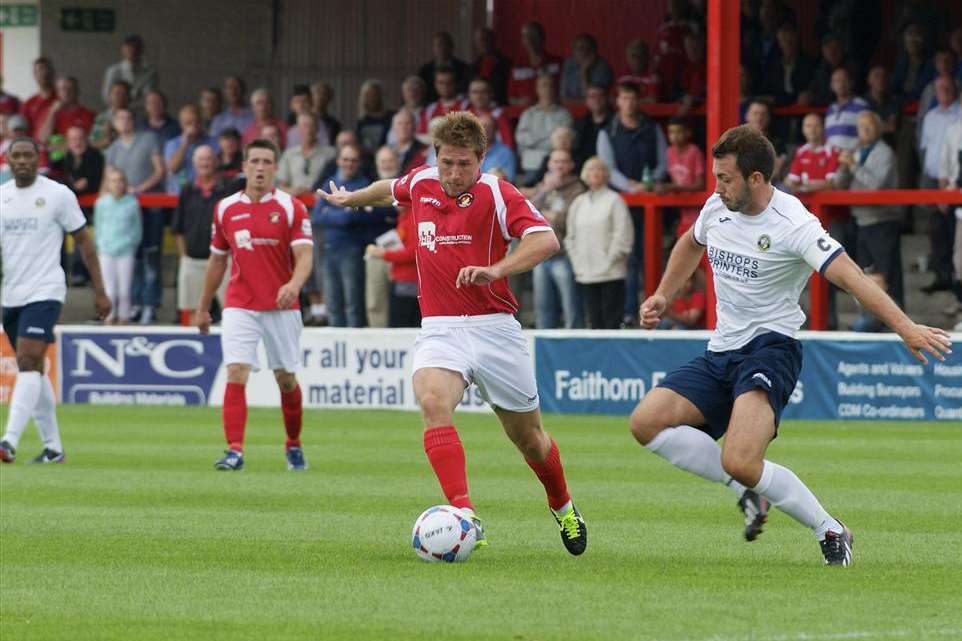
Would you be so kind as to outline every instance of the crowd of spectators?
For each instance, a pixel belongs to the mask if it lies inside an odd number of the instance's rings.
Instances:
[[[211,215],[218,199],[243,185],[242,146],[257,138],[271,139],[281,150],[277,187],[298,196],[331,184],[354,190],[435,160],[429,137],[433,119],[463,109],[478,115],[490,140],[482,169],[514,183],[545,215],[562,241],[562,251],[535,269],[531,279],[537,327],[636,327],[644,248],[643,210],[627,207],[620,193],[702,192],[706,187],[704,126],[695,113],[707,92],[703,3],[669,0],[667,14],[651,43],[639,38],[627,43],[623,60],[604,60],[593,34],[575,36],[567,59],[547,50],[544,26],[530,21],[521,29],[522,54],[512,62],[498,49],[493,30],[479,27],[473,36],[474,60],[457,59],[452,35],[439,31],[432,40],[432,58],[401,83],[401,104],[388,105],[382,81],[368,78],[360,87],[354,128],[345,128],[330,110],[335,91],[327,82],[293,86],[285,114],[267,88],[248,89],[242,76],[228,76],[219,87],[200,88],[195,102],[170,108],[140,36],[127,36],[121,44],[121,61],[106,68],[99,97],[82,93],[75,77],[57,74],[52,61],[42,56],[32,63],[37,93],[23,101],[0,90],[0,181],[10,177],[2,155],[11,138],[30,134],[42,144],[42,170],[81,195],[100,194],[87,213],[95,229],[115,310],[109,322],[156,322],[162,298],[163,242],[168,225],[177,251],[177,318],[186,320],[197,298],[207,257]],[[778,188],[798,194],[829,189],[962,188],[962,26],[948,32],[913,2],[898,18],[899,53],[893,67],[874,64],[879,33],[871,40],[841,2],[819,14],[819,51],[804,51],[793,12],[777,0],[742,1],[741,118],[770,137],[778,155],[773,180]],[[417,237],[409,212],[380,207],[355,213],[321,202],[311,212],[315,249],[314,274],[305,288],[305,323],[341,326],[406,326],[419,324],[414,253]],[[865,269],[905,306],[900,235],[917,215],[926,221],[932,247],[919,261],[934,275],[925,292],[952,290],[958,300],[945,312],[962,316],[962,208],[876,205],[830,208],[825,224]],[[674,303],[665,328],[704,327],[704,273],[698,272]],[[666,210],[666,236],[680,236],[697,218],[698,208]],[[159,191],[179,196],[174,211],[140,206],[135,196]],[[663,120],[645,114],[649,103],[674,103],[675,116]],[[86,281],[81,261],[66,257],[73,285]],[[809,107],[805,115],[774,116],[783,104]],[[857,329],[879,329],[873,318],[859,318]],[[829,323],[838,328],[832,295]]]

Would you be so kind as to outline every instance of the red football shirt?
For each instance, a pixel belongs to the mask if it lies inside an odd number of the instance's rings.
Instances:
[[[439,100],[431,103],[424,108],[418,121],[416,131],[420,134],[426,134],[431,120],[465,108],[465,101],[463,97],[459,95],[448,104]]]
[[[56,113],[55,120],[54,131],[58,134],[65,135],[68,129],[73,126],[78,126],[84,129],[89,135],[95,119],[95,115],[92,111],[78,104],[62,108]]]
[[[279,288],[291,279],[294,263],[291,247],[300,244],[313,244],[310,219],[304,204],[282,191],[274,190],[255,203],[242,191],[222,199],[216,206],[210,248],[214,254],[232,254],[231,273],[226,292],[225,308],[230,307],[261,311],[277,309],[276,299]],[[296,301],[293,309],[300,308]]]
[[[791,165],[788,178],[799,181],[804,184],[816,180],[832,180],[838,168],[838,149],[830,145],[824,145],[816,147],[807,143],[797,150]]]
[[[551,227],[540,213],[513,185],[490,174],[481,174],[477,182],[466,192],[454,198],[448,196],[440,186],[438,168],[423,166],[392,182],[392,194],[400,207],[411,207],[418,236],[418,245],[415,256],[418,271],[420,308],[423,317],[440,316],[471,316],[498,313],[514,314],[519,308],[505,278],[486,285],[456,288],[456,279],[461,268],[467,266],[489,266],[501,260],[506,254],[512,238],[520,238],[532,232],[551,231]]]
[[[45,97],[41,94],[36,94],[21,105],[21,113],[29,122],[31,129],[31,136],[36,136],[40,128],[44,123],[49,110],[57,98],[55,93],[51,93],[50,97]]]
[[[527,104],[533,104],[537,100],[535,87],[538,74],[543,72],[555,76],[556,81],[560,80],[562,61],[560,57],[543,51],[542,58],[542,63],[540,67],[535,67],[531,65],[530,59],[525,62],[514,65],[511,70],[508,83],[508,93],[509,99],[524,99]]]

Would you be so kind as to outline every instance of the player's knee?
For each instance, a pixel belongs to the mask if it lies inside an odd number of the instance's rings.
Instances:
[[[227,382],[235,384],[246,385],[250,371],[250,365],[233,363],[226,366],[227,374]]]
[[[535,430],[529,430],[516,435],[513,440],[516,446],[526,459],[540,462],[546,458],[551,448],[550,441],[545,433],[540,429]]]
[[[430,391],[422,394],[418,400],[421,407],[423,417],[429,425],[442,424],[450,423],[452,414],[450,409],[439,394]]]
[[[740,453],[731,451],[723,451],[722,456],[722,466],[726,473],[741,484],[747,487],[751,487],[756,486],[760,478],[762,463],[745,456]]]
[[[292,391],[297,387],[297,381],[294,373],[281,370],[274,372],[275,379],[281,391],[286,393]]]
[[[629,419],[629,427],[632,434],[637,441],[642,445],[646,445],[660,432],[668,427],[659,417],[657,412],[648,411],[644,408],[643,404],[639,404],[632,413]]]

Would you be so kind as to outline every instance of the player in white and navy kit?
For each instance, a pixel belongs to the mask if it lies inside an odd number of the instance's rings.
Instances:
[[[418,168],[396,180],[383,180],[355,193],[331,185],[331,194],[319,191],[317,195],[339,206],[358,207],[395,203],[412,209],[420,240],[416,249],[422,328],[413,348],[414,390],[424,417],[424,448],[449,503],[470,512],[482,541],[483,532],[468,494],[464,450],[453,422],[453,413],[463,396],[465,387],[474,383],[494,409],[505,430],[545,488],[550,509],[557,520],[565,547],[574,556],[584,552],[587,540],[585,524],[569,495],[557,444],[542,428],[537,387],[528,345],[514,316],[519,307],[507,284],[507,276],[527,271],[556,252],[560,246],[548,222],[514,186],[480,170],[487,143],[482,125],[474,115],[464,112],[449,113],[432,133],[439,166]],[[507,251],[512,238],[521,240],[511,254]]]
[[[85,220],[75,195],[65,186],[37,174],[39,151],[35,141],[26,137],[13,140],[6,154],[14,177],[0,188],[0,250],[3,264],[2,301],[2,320],[4,331],[16,352],[18,372],[0,449],[0,461],[14,463],[20,438],[30,417],[35,419],[44,447],[32,463],[60,463],[65,459],[56,417],[56,400],[51,381],[42,373],[48,344],[54,342],[54,331],[66,294],[65,275],[60,265],[61,248],[65,232],[72,234],[91,275],[97,313],[101,319],[110,313],[111,305],[105,292],[93,239],[85,226]]]
[[[813,269],[852,295],[868,310],[897,332],[914,355],[926,364],[925,350],[942,361],[951,344],[945,331],[915,324],[855,264],[798,199],[773,188],[770,181],[776,155],[769,140],[745,125],[726,131],[712,149],[717,192],[708,199],[693,227],[677,242],[657,291],[639,308],[643,327],[654,328],[669,301],[694,271],[706,250],[712,267],[717,301],[717,326],[705,354],[670,374],[640,402],[630,419],[632,433],[642,445],[677,466],[712,481],[729,485],[739,496],[739,504],[745,515],[745,537],[751,542],[760,532],[772,504],[815,532],[827,565],[849,565],[852,561],[852,532],[826,512],[814,495],[791,470],[763,458],[769,443],[775,436],[782,411],[796,385],[802,359],[802,346],[794,337],[805,318],[797,300]],[[715,441],[724,434],[726,439],[721,449]]]

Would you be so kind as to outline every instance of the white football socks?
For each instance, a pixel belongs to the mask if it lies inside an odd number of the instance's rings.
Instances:
[[[828,530],[842,532],[842,525],[827,513],[807,486],[789,469],[765,459],[762,475],[758,484],[751,489],[769,500],[773,505],[813,531],[818,540],[823,540]]]
[[[731,477],[724,471],[721,461],[721,448],[707,433],[687,425],[680,426],[665,429],[655,436],[645,447],[680,468],[714,482],[725,484],[739,496],[745,491],[745,487]]]
[[[52,383],[46,375],[42,377],[41,393],[36,406],[34,417],[41,438],[45,447],[59,453],[64,452],[60,436],[56,413],[56,399]]]
[[[16,449],[28,421],[35,411],[41,393],[43,373],[34,371],[18,372],[10,401],[8,418],[3,439]]]

